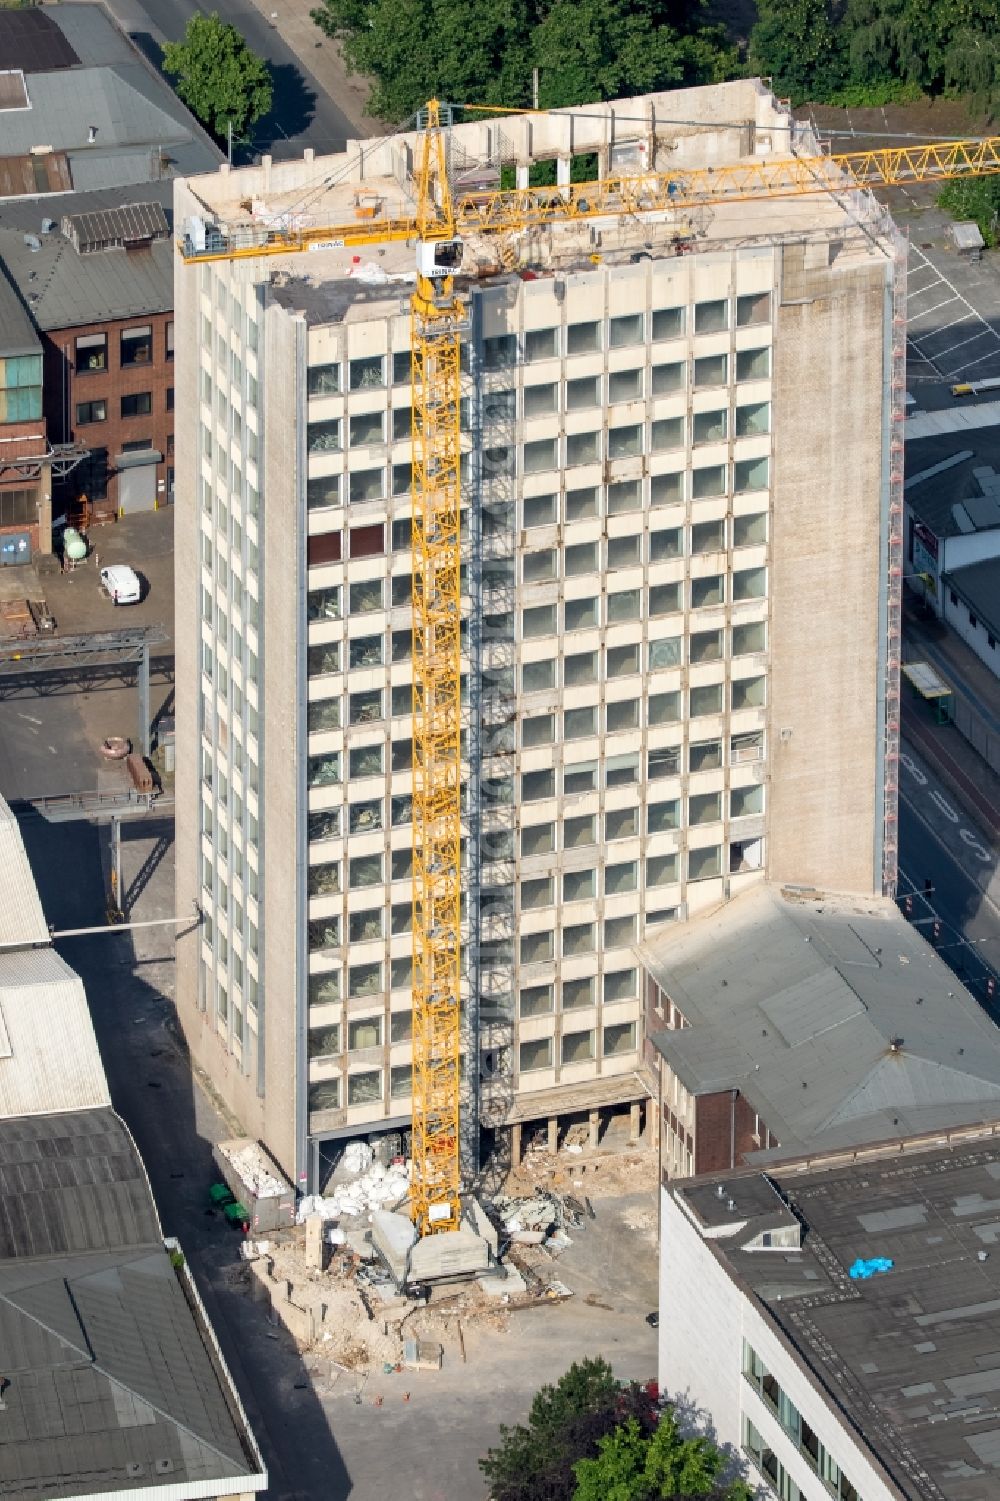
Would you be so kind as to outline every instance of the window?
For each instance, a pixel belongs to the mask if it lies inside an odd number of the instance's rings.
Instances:
[[[647,805],[647,831],[650,835],[675,831],[679,828],[680,820],[680,802],[676,799]]]
[[[551,984],[528,987],[519,992],[519,1013],[522,1018],[529,1018],[551,1013],[554,1005],[553,988]]]
[[[579,599],[565,601],[564,609],[565,631],[570,632],[597,626],[599,614],[599,599],[595,597],[586,597]],[[550,609],[554,612],[554,605]]]
[[[647,760],[647,776],[649,780],[653,780],[676,776],[679,772],[680,760],[679,748],[674,746],[651,749],[648,753]]]
[[[600,322],[592,321],[567,325],[567,355],[573,355],[598,351],[602,346],[601,334],[602,330]]]
[[[522,826],[521,832],[521,851],[522,857],[550,853],[555,849],[555,827],[553,823],[545,823]]]
[[[647,699],[648,711],[648,722],[651,727],[676,722],[680,717],[681,696],[679,691],[651,694]]]
[[[676,883],[678,876],[678,856],[674,853],[659,856],[647,857],[645,864],[645,883],[647,887],[657,887]]]
[[[600,458],[600,434],[596,431],[566,435],[566,463],[568,467],[597,462]]]
[[[605,1057],[611,1057],[629,1054],[635,1051],[636,1045],[636,1026],[635,1021],[605,1026],[603,1030],[602,1050]]]
[[[607,617],[608,625],[637,620],[641,617],[641,589],[611,591],[607,597]]]
[[[593,1059],[595,1048],[595,1034],[592,1030],[583,1032],[565,1033],[562,1038],[561,1052],[562,1064],[567,1065],[585,1062]]]
[[[767,580],[766,569],[762,567],[751,569],[733,571],[733,597],[735,601],[741,601],[764,598],[766,594],[766,584]]]
[[[682,447],[684,442],[684,420],[680,417],[656,420],[651,423],[651,451],[656,452],[669,450]]]
[[[175,388],[172,386],[165,389],[165,409],[168,413],[174,411]],[[170,447],[171,437],[168,436],[168,451],[173,451]]]
[[[691,530],[691,553],[695,555],[705,554],[722,550],[725,546],[725,522],[723,518],[715,521],[697,523],[693,524]]]
[[[624,755],[609,756],[606,762],[606,784],[609,789],[620,786],[630,785],[638,781],[639,763],[638,753]]]
[[[598,546],[596,542],[590,542],[567,546],[564,553],[564,559],[566,576],[571,577],[598,572]]]
[[[736,327],[743,327],[769,323],[771,316],[771,299],[769,291],[738,296],[736,300]]]
[[[523,394],[524,412],[525,419],[545,415],[556,411],[557,405],[558,386],[554,383],[526,386]]]
[[[723,700],[723,685],[719,683],[694,687],[690,688],[690,714],[692,718],[722,712]]]
[[[102,399],[76,404],[76,423],[80,425],[105,421],[107,416],[106,400]]]
[[[681,362],[672,362],[653,366],[651,370],[651,389],[654,396],[665,395],[682,389],[685,383],[686,371],[686,365]],[[655,336],[655,320],[658,315],[654,314],[654,338]]]
[[[338,506],[340,502],[340,475],[332,475],[319,478],[308,478],[307,483],[307,509],[312,510],[323,509]]]
[[[767,489],[769,481],[769,461],[766,456],[758,459],[738,460],[734,466],[734,493],[747,493]]]
[[[597,824],[595,815],[585,815],[587,816],[567,818],[564,822],[564,842],[566,850],[594,845],[597,841]]]
[[[531,362],[555,357],[558,353],[557,328],[547,328],[525,332],[524,338],[524,358],[526,362]]]
[[[319,1112],[340,1109],[340,1078],[331,1078],[308,1084],[308,1108],[310,1112]]]
[[[563,927],[562,936],[562,954],[568,957],[593,952],[596,946],[596,927],[594,923],[585,923],[567,925]]]
[[[383,881],[383,857],[379,854],[352,857],[349,862],[349,886],[351,890],[372,886],[381,885]]]
[[[684,333],[685,315],[685,309],[681,307],[655,310],[652,316],[652,337],[654,341],[666,340],[679,337]]]
[[[394,1065],[390,1069],[390,1098],[408,1098],[412,1093],[412,1064]]]
[[[641,399],[643,395],[643,373],[640,367],[631,370],[612,372],[609,377],[609,402],[613,404],[628,401]]]
[[[384,420],[384,412],[377,412],[351,415],[349,422],[349,440],[352,446],[379,444],[385,441]]]
[[[548,961],[552,959],[554,954],[554,942],[552,930],[543,932],[526,934],[521,934],[519,949],[521,963],[525,964]]]
[[[649,668],[653,670],[675,667],[680,665],[681,659],[681,639],[677,635],[661,639],[649,641]]]
[[[152,407],[152,399],[151,392],[141,392],[122,396],[120,400],[121,414],[122,418],[134,417],[140,415],[150,415]]]
[[[340,871],[339,862],[330,862],[325,864],[311,865],[308,870],[307,888],[309,896],[319,896],[335,894],[340,891]]]
[[[122,368],[152,363],[152,325],[144,325],[125,329],[120,334],[120,364]]]
[[[521,629],[522,639],[533,639],[554,634],[556,630],[556,609],[555,604],[534,607],[522,611],[521,620]]]
[[[651,531],[649,537],[649,557],[650,563],[672,560],[682,555],[683,545],[683,535],[680,527]]]
[[[379,993],[382,989],[382,966],[380,962],[369,962],[348,966],[348,996],[354,998]]]
[[[732,789],[730,795],[730,817],[734,819],[761,814],[763,810],[763,787],[758,784],[745,787]]]
[[[349,596],[349,609],[351,614],[355,614],[379,611],[383,608],[383,583],[381,579],[372,579],[350,584]]]
[[[640,509],[642,502],[641,480],[635,480],[612,483],[607,487],[608,515],[616,515]]]
[[[391,577],[391,606],[396,607],[404,607],[410,605],[412,601],[412,574],[404,574]]]
[[[575,521],[598,515],[598,492],[595,486],[567,491],[565,499],[565,513],[567,522]]]
[[[728,354],[722,354],[707,356],[696,359],[694,363],[694,383],[696,388],[700,387],[726,385],[728,378]]]
[[[639,728],[639,699],[626,700],[608,703],[606,709],[606,726],[608,734]]]
[[[638,993],[637,972],[635,968],[607,973],[604,978],[603,995],[605,1004],[610,1004],[625,1000],[634,999]]]
[[[308,424],[306,438],[308,453],[323,453],[339,451],[341,447],[341,420],[337,418]]]
[[[726,465],[713,465],[694,469],[692,475],[692,498],[697,499],[726,494]]]
[[[608,459],[620,459],[639,456],[643,451],[643,428],[641,424],[611,427],[608,433]]]
[[[522,802],[541,800],[555,796],[555,774],[553,769],[542,769],[537,771],[523,772],[521,778],[521,798]]]
[[[770,431],[770,404],[766,402],[737,406],[735,416],[735,436],[741,437],[767,433]]]
[[[505,334],[483,339],[483,365],[486,370],[495,371],[515,362],[517,353],[517,340],[513,334]]]
[[[307,761],[307,782],[310,789],[339,784],[340,780],[340,752],[331,752],[322,755],[310,756]]]
[[[352,359],[349,363],[349,386],[351,391],[380,388],[385,386],[385,358],[380,355]]]
[[[308,815],[308,838],[310,842],[319,842],[332,838],[338,837],[340,832],[340,808],[334,808],[313,812]]]
[[[524,497],[522,505],[522,515],[523,527],[528,528],[556,523],[557,518],[557,508],[556,495],[546,495],[530,497]]]
[[[524,456],[523,462],[524,472],[527,474],[556,469],[556,439],[544,439],[525,443],[523,452]]]
[[[395,352],[392,356],[392,380],[394,385],[410,383],[412,370],[412,356],[409,350]]]
[[[722,441],[726,440],[728,425],[728,408],[711,411],[695,413],[693,419],[693,443],[698,444]]]
[[[522,668],[522,692],[526,693],[551,689],[555,686],[555,662],[553,658],[537,662],[525,663]]]
[[[340,697],[334,697],[311,702],[307,705],[307,728],[309,733],[316,733],[338,729],[340,725]]]
[[[604,875],[604,887],[606,896],[620,895],[635,891],[638,884],[638,866],[634,860],[606,865]],[[626,810],[634,813],[636,810]]]
[[[375,832],[382,829],[383,825],[382,799],[370,799],[351,802],[349,809],[349,833]]]
[[[749,515],[736,516],[733,521],[733,543],[734,547],[761,545],[766,542],[767,532],[767,512],[759,512]]]
[[[165,328],[165,355],[168,362],[174,359],[175,346],[174,335],[174,321],[167,321]]]
[[[541,1038],[522,1042],[519,1046],[519,1071],[524,1072],[552,1067],[552,1038]]]
[[[581,708],[572,709],[564,711],[564,722],[563,731],[564,739],[569,740],[583,738],[597,733],[597,710],[593,705]]]
[[[335,394],[340,392],[340,365],[336,363],[310,367],[307,372],[307,393],[309,397],[317,397]]]
[[[650,476],[650,506],[662,506],[680,503],[684,498],[684,472],[680,472]]]
[[[556,554],[554,548],[543,551],[524,554],[522,562],[522,578],[524,583],[532,583],[550,580],[556,578]]]
[[[314,589],[309,590],[307,596],[307,618],[311,623],[341,619],[341,593],[340,586],[331,586],[326,588]],[[335,648],[337,643],[327,643]]]
[[[655,585],[649,588],[648,595],[649,613],[651,618],[678,612],[682,609],[682,586],[679,582],[674,584]]]
[[[726,330],[729,325],[729,306],[728,299],[723,299],[698,303],[695,307],[695,333],[700,334],[720,332]]]
[[[353,637],[349,643],[349,667],[354,668],[362,668],[383,665],[383,639],[382,634]]]
[[[385,493],[385,471],[382,467],[373,469],[354,470],[349,475],[349,498],[351,502],[365,502],[383,498]]]
[[[633,644],[617,647],[609,647],[607,653],[607,674],[609,679],[615,679],[622,676],[638,673],[639,669],[639,644]]]
[[[521,742],[523,747],[529,748],[545,744],[551,744],[554,740],[554,716],[550,714],[528,716],[521,721]]]
[[[310,1005],[320,1005],[340,1001],[340,971],[339,966],[337,969],[309,976],[308,985],[308,1001]],[[331,1050],[339,1052],[339,1045]]]
[[[383,1090],[381,1070],[348,1074],[347,1089],[348,1105],[361,1105],[374,1103],[382,1099]]]
[[[75,342],[75,365],[77,375],[107,370],[108,362],[108,341],[106,332],[79,336]]]
[[[554,901],[554,883],[551,875],[535,879],[522,881],[520,888],[520,899],[522,911],[535,909],[552,905]]]
[[[770,356],[771,352],[769,347],[737,351],[736,359],[736,376],[737,382],[768,378],[770,374]]]
[[[394,441],[404,441],[410,438],[413,432],[411,407],[407,405],[392,409],[392,437]],[[352,442],[356,441],[352,435]]]
[[[565,872],[563,878],[563,902],[592,899],[596,894],[596,872],[594,868]]]
[[[764,621],[734,626],[732,632],[732,655],[737,656],[761,652],[766,649],[766,626]]]
[[[698,825],[720,821],[722,816],[721,805],[721,794],[716,792],[703,794],[692,794],[688,801],[688,821],[690,825]]]
[[[609,348],[614,349],[632,346],[643,343],[644,338],[644,318],[642,313],[638,313],[609,318]]]
[[[733,711],[737,712],[744,709],[759,708],[763,707],[765,703],[765,680],[763,676],[737,679],[733,681],[731,690]]]
[[[705,742],[694,742],[689,747],[689,771],[693,773],[709,770],[718,769],[722,764],[722,750],[721,743],[718,739]]]
[[[565,797],[576,796],[596,789],[598,768],[596,760],[568,765],[564,770],[563,787]]]
[[[702,848],[690,849],[688,853],[688,881],[695,881],[717,877],[721,874],[721,847],[716,846]]]

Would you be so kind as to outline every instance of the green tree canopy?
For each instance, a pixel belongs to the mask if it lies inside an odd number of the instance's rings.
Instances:
[[[526,1425],[500,1428],[500,1441],[480,1463],[494,1501],[573,1501],[576,1484],[572,1466],[582,1457],[597,1457],[599,1440],[612,1433],[618,1425],[632,1419],[642,1433],[652,1433],[657,1414],[655,1403],[647,1388],[618,1383],[608,1363],[598,1358],[574,1363],[558,1383],[541,1387],[533,1400]]]
[[[219,139],[224,139],[231,125],[234,138],[243,139],[250,125],[267,114],[271,106],[273,93],[271,76],[266,64],[250,50],[236,27],[223,21],[214,13],[189,19],[183,42],[165,44],[163,51],[164,73],[177,77],[176,92],[205,126]]]
[[[676,1501],[680,1498],[710,1497],[715,1501],[751,1501],[751,1488],[741,1479],[719,1485],[719,1477],[727,1462],[721,1451],[707,1437],[682,1437],[672,1411],[664,1412],[652,1434],[646,1434],[633,1417],[599,1440],[597,1457],[580,1459],[573,1467],[577,1483],[572,1501]]]
[[[749,47],[749,71],[772,79],[777,92],[797,100],[824,98],[840,81],[842,72],[839,49],[831,18],[829,0],[758,0],[758,20],[751,33]]]
[[[737,53],[725,47],[722,29],[703,25],[702,0],[507,0],[485,5],[475,0],[324,0],[311,14],[318,27],[341,41],[349,67],[373,79],[369,112],[401,123],[433,96],[455,103],[491,103],[514,107],[530,104],[532,68],[540,70],[539,100],[543,107],[557,107],[718,78],[736,70]],[[433,37],[433,45],[414,40]]]

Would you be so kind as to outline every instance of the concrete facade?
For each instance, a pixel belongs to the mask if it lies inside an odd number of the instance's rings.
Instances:
[[[641,999],[635,945],[649,930],[717,902],[765,875],[880,891],[886,793],[879,697],[886,670],[884,592],[889,463],[888,320],[894,263],[890,228],[867,201],[868,239],[828,200],[726,205],[686,222],[606,220],[523,237],[506,272],[489,245],[470,240],[459,288],[470,309],[462,427],[469,531],[466,682],[469,719],[466,1110],[492,1129],[640,1100]],[[406,1126],[409,1117],[410,797],[410,248],[392,244],[353,256],[331,244],[308,255],[177,263],[178,901],[198,901],[208,921],[178,945],[180,1013],[194,1053],[244,1122],[299,1184],[319,1181],[323,1142]],[[677,94],[602,106],[592,118],[556,116],[455,127],[454,148],[472,161],[510,150],[521,160],[596,150],[604,167],[639,170],[647,160],[697,165],[785,148],[790,121],[759,84],[684,92],[685,118],[748,123],[689,132],[654,123],[679,112]],[[405,189],[415,141],[403,136],[327,162],[272,164],[178,184],[175,220],[272,215],[324,178],[312,223],[350,218],[359,184],[390,199]]]

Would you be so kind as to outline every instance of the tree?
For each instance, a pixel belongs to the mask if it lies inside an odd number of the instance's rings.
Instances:
[[[574,1364],[556,1384],[543,1386],[534,1397],[526,1425],[500,1428],[500,1442],[479,1464],[489,1483],[492,1501],[572,1501],[576,1485],[572,1465],[582,1457],[597,1457],[599,1440],[612,1433],[618,1425],[634,1419],[641,1433],[652,1433],[656,1421],[655,1390],[619,1383],[604,1359],[588,1359]]]
[[[250,125],[267,114],[271,107],[273,91],[271,76],[266,64],[250,50],[235,26],[222,22],[217,13],[204,16],[194,16],[188,21],[183,42],[166,44],[163,49],[163,68],[166,73],[177,77],[176,91],[197,117],[221,141],[231,127],[234,138],[243,139]]]
[[[829,0],[758,0],[758,19],[751,32],[749,43],[749,71],[772,78],[777,93],[789,96],[795,102],[823,99],[840,82],[841,68],[838,43],[831,18]]]
[[[676,1501],[680,1498],[713,1497],[713,1501],[751,1501],[751,1488],[741,1479],[719,1485],[719,1477],[727,1462],[722,1452],[707,1437],[682,1437],[673,1413],[667,1410],[650,1436],[632,1418],[598,1441],[598,1457],[581,1459],[573,1466],[577,1484],[572,1501]]]

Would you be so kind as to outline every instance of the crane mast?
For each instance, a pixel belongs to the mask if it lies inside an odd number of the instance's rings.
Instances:
[[[460,1209],[459,1126],[461,993],[461,694],[460,354],[463,313],[449,268],[453,232],[445,144],[437,101],[429,102],[418,181],[418,279],[411,305],[412,430],[413,778],[412,1188],[411,1213],[420,1235],[458,1228]]]

